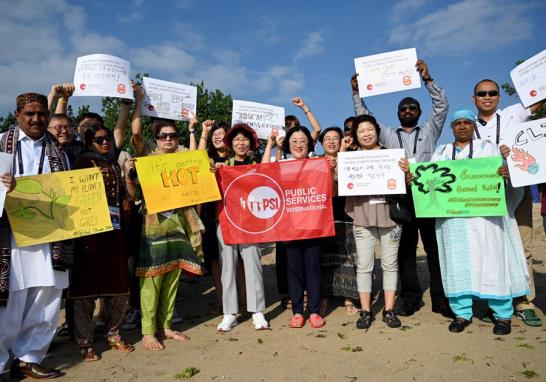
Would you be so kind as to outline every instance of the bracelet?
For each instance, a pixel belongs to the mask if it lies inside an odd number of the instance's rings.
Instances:
[[[195,134],[195,131],[191,130],[190,132],[189,130],[189,134]]]
[[[58,101],[58,103],[65,104],[69,102],[63,97],[64,98],[60,98]]]
[[[310,110],[309,108],[307,112],[304,112],[305,116],[306,115],[312,111]]]

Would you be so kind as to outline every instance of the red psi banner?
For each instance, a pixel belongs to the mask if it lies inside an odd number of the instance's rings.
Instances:
[[[332,206],[332,182],[329,163],[324,157],[311,159],[286,161],[264,164],[221,167],[218,172],[219,184],[224,199],[218,202],[218,210],[223,239],[226,244],[242,244],[297,240],[330,236],[335,235]]]

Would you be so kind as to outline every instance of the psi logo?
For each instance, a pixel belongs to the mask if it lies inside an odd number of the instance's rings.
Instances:
[[[227,219],[237,228],[245,233],[256,234],[260,234],[268,231],[274,228],[281,219],[284,212],[285,203],[282,190],[276,181],[266,175],[254,173],[242,175],[233,180],[224,193],[224,209]]]

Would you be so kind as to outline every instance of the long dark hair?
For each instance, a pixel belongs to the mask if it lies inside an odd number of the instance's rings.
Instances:
[[[211,129],[209,135],[207,139],[207,151],[209,158],[214,158],[218,157],[217,151],[212,142],[212,138],[213,134],[216,130],[223,129],[225,129],[224,130],[226,134],[230,127],[227,123],[223,122],[219,122],[219,123],[214,125]],[[231,154],[231,149],[227,144],[226,146],[226,150],[227,150],[225,159],[226,158],[228,158]]]

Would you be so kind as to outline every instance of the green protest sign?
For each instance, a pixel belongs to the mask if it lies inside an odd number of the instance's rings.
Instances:
[[[459,217],[482,216],[507,216],[503,176],[496,174],[502,163],[501,156],[493,157],[446,161],[414,163],[409,167],[414,177],[412,188],[413,200],[417,217]]]

